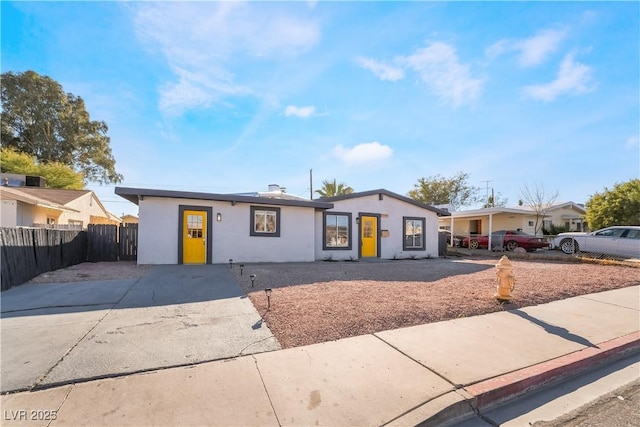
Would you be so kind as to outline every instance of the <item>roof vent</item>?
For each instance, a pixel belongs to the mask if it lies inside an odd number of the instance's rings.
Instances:
[[[269,184],[268,187],[268,191],[271,192],[277,192],[281,191],[281,189],[279,185],[277,184]]]

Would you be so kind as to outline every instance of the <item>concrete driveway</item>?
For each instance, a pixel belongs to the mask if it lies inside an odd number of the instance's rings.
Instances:
[[[142,279],[23,285],[2,293],[1,391],[5,392],[136,372],[167,367],[184,365],[279,349],[280,345],[226,267],[221,265],[186,266],[182,265],[153,266]]]

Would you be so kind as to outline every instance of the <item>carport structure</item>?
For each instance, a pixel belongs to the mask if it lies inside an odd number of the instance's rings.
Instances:
[[[489,235],[488,248],[489,252],[492,248],[491,235],[495,230],[520,230],[531,235],[535,235],[536,215],[533,211],[525,209],[498,207],[496,208],[490,208],[452,212],[450,218],[439,218],[439,226],[441,230],[445,230],[453,236],[460,235],[466,236],[475,235]]]

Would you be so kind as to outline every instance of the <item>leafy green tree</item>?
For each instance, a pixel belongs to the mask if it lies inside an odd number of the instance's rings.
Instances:
[[[35,157],[38,162],[45,163],[58,162],[71,167],[83,174],[86,180],[101,183],[117,183],[122,181],[122,176],[116,172],[114,159],[109,146],[110,139],[107,135],[108,127],[104,121],[92,121],[82,99],[70,93],[65,93],[61,85],[49,77],[40,75],[33,71],[21,73],[6,72],[1,75],[1,101],[2,105],[1,120],[1,138],[3,147],[12,147],[19,151]]]
[[[461,171],[450,178],[447,178],[437,175],[419,179],[413,190],[409,191],[408,197],[420,202],[434,205],[451,204],[454,210],[457,210],[461,207],[470,205],[476,203],[481,200],[478,196],[479,188],[472,186],[468,183],[469,175]]]
[[[322,198],[334,197],[337,196],[351,194],[355,191],[350,187],[343,183],[336,183],[336,179],[332,180],[334,181],[323,180],[321,189],[314,191]]]
[[[51,188],[74,189],[84,189],[84,181],[82,173],[74,171],[72,168],[59,162],[37,163],[34,157],[27,154],[16,151],[15,149],[3,147],[0,151],[0,156],[2,161],[0,168],[2,172],[28,175],[41,176],[45,178],[47,182],[47,186]]]
[[[606,189],[601,193],[594,193],[586,203],[586,219],[589,226],[592,230],[599,229],[615,225],[640,225],[640,179],[633,179],[627,182],[615,184],[612,190]]]

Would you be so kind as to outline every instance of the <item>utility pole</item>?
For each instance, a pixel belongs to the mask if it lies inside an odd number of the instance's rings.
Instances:
[[[313,200],[313,179],[312,170],[311,168],[309,173],[310,181],[310,199]]]
[[[486,199],[485,206],[489,207],[489,183],[494,182],[491,180],[487,180],[483,181],[480,181],[486,184]]]

